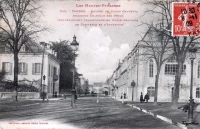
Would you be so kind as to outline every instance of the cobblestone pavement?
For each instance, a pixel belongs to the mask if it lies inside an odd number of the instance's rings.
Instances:
[[[29,129],[29,128],[33,129],[37,128],[38,129],[42,128],[43,129],[53,129],[51,128],[60,129],[106,129],[104,128],[111,129],[125,129],[123,128],[130,129],[179,129],[179,127],[165,122],[150,115],[144,113],[112,99],[113,98],[101,97],[99,99],[99,103],[96,102],[96,98],[90,97],[83,97],[77,99],[75,108],[70,108],[70,99],[58,100],[51,101],[51,100],[47,103],[37,102],[36,101],[37,105],[33,105],[23,106],[23,104],[19,106],[15,109],[8,109],[5,111],[0,111],[0,128],[7,129],[15,129],[20,127],[20,129]],[[6,106],[9,107],[9,104]]]

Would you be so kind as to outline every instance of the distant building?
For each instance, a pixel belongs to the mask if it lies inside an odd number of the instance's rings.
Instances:
[[[45,77],[45,83],[43,79],[42,82],[44,85],[41,88],[41,68],[42,64],[43,46],[41,46],[35,43],[33,43],[29,46],[25,46],[27,45],[22,46],[21,50],[19,53],[19,72],[18,79],[20,83],[21,80],[31,82],[31,85],[37,88],[39,92],[45,91],[43,92],[48,92],[49,96],[53,96],[57,94],[58,96],[59,92],[59,84],[60,66],[59,62],[56,56],[57,56],[55,52],[49,48],[51,47],[49,46],[48,45],[44,53],[43,75],[47,76]],[[1,45],[3,46],[0,46],[0,71],[2,71],[6,72],[6,75],[4,81],[13,81],[14,75],[14,56],[11,52],[9,48],[10,47],[5,46]]]
[[[93,85],[89,85],[89,92],[91,93],[93,90]]]
[[[99,93],[97,92],[105,94],[106,91],[108,95],[109,93],[110,95],[110,87],[106,84],[108,83],[98,82],[94,82],[94,84],[92,88],[92,91],[95,93]]]
[[[84,77],[80,77],[79,80],[80,84],[78,86],[77,84],[76,90],[78,94],[89,94],[90,92],[89,83],[88,79],[87,79]]]

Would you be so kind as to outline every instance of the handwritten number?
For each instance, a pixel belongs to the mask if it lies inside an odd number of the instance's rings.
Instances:
[[[188,26],[193,26],[193,22],[191,21],[187,21],[186,24]]]
[[[197,7],[200,8],[200,3],[199,4],[198,2]]]
[[[195,13],[195,11],[194,7],[190,8],[189,9],[189,13]]]

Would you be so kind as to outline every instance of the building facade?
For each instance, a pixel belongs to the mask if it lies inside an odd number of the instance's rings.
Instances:
[[[97,93],[107,95],[105,96],[112,95],[112,91],[111,93],[112,88],[106,83],[100,82],[94,82],[94,85],[92,85],[91,90],[93,93]]]
[[[152,102],[154,101],[155,85],[155,79],[157,71],[156,66],[156,61],[152,58],[148,58],[143,54],[146,49],[146,47],[139,41],[133,49],[122,61],[118,63],[118,67],[115,70],[112,75],[109,79],[109,84],[112,89],[112,96],[117,98],[121,98],[125,92],[126,96],[125,100],[126,99],[134,101],[140,101],[140,97],[141,91],[144,96],[147,92],[150,97],[150,101]],[[172,100],[172,96],[174,89],[175,75],[177,68],[177,63],[174,55],[167,60],[164,63],[161,68],[161,70],[158,85],[158,102],[169,102]],[[189,57],[186,57],[183,67],[182,71],[182,75],[180,83],[179,102],[189,102],[190,91],[191,69],[191,61]],[[194,59],[193,74],[193,97],[195,102],[200,102],[200,54],[196,52],[196,59]]]
[[[84,77],[80,77],[79,80],[80,83],[77,85],[76,84],[77,87],[76,88],[77,94],[81,95],[79,94],[85,94],[85,95],[90,93],[89,80]]]
[[[36,44],[39,48],[37,52],[31,52],[26,50],[26,46],[23,46],[21,50],[18,55],[19,61],[18,67],[19,71],[19,73],[18,77],[19,83],[22,81],[27,82],[38,89],[38,92],[44,92],[48,93],[49,97],[51,97],[55,96],[59,94],[59,82],[60,68],[60,64],[56,56],[56,53],[53,53],[53,52],[48,45],[44,52],[44,58],[43,55],[43,46],[40,46]],[[4,49],[0,49],[2,50],[0,54],[0,71],[2,71],[6,72],[6,74],[4,78],[4,81],[13,81],[14,77],[14,56],[11,52]],[[42,63],[43,65],[43,75],[42,72]],[[42,86],[41,84],[42,81]]]

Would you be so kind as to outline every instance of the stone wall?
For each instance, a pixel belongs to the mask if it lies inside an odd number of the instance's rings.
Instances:
[[[39,99],[40,97],[40,93],[38,92],[18,92],[18,98],[34,99]],[[13,92],[0,92],[0,98],[12,98],[13,96]]]

